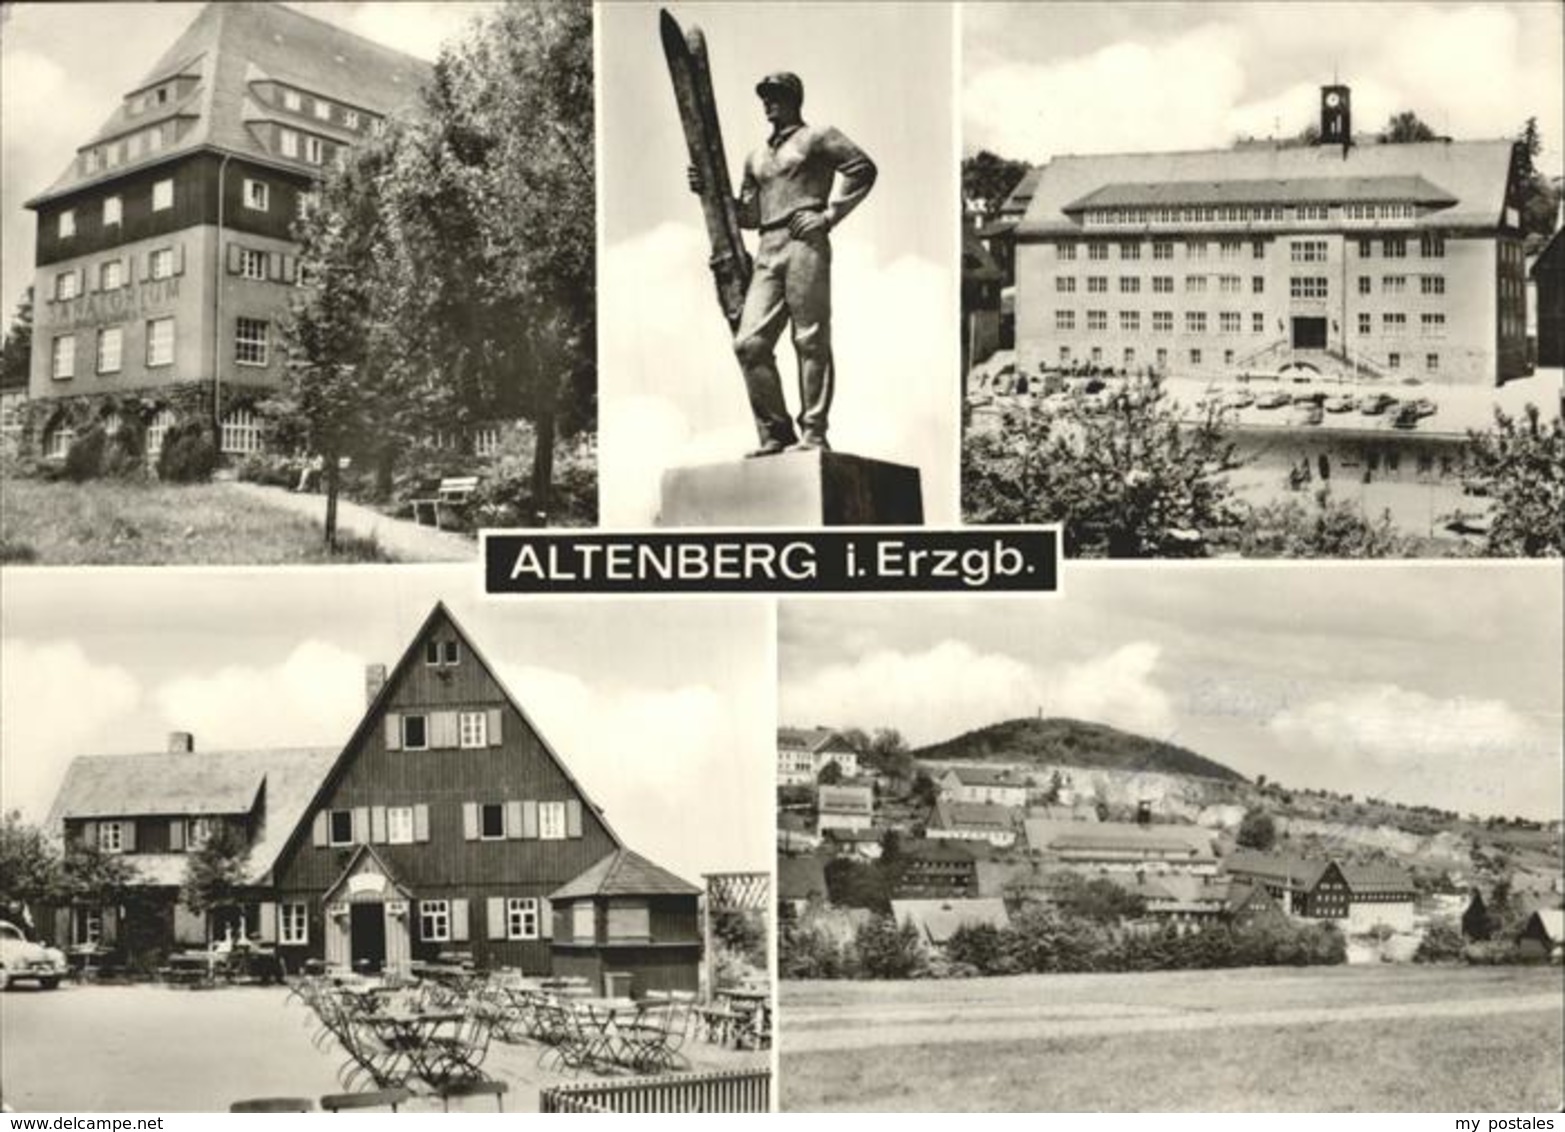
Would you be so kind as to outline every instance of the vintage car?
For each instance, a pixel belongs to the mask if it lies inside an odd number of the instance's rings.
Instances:
[[[56,988],[68,969],[64,954],[57,949],[29,940],[19,928],[7,921],[0,921],[0,990],[8,989],[12,984],[21,981],[32,981],[46,990]]]

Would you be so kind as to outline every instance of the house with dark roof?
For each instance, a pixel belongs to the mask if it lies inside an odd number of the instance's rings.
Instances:
[[[1025,212],[1016,226],[1016,348],[1021,372],[1082,364],[1203,379],[1297,367],[1348,378],[1417,379],[1429,385],[1492,387],[1531,372],[1527,355],[1520,166],[1513,140],[1381,144],[1355,139],[1311,145],[1248,145],[1216,150],[1055,156],[1026,184]],[[1322,116],[1336,111],[1327,98],[1347,99],[1346,87],[1322,91]]]
[[[1526,958],[1557,963],[1565,956],[1565,911],[1558,909],[1539,909],[1530,915],[1517,937],[1518,950]]]
[[[136,867],[137,899],[126,908],[63,908],[55,917],[55,939],[68,944],[112,946],[137,955],[204,939],[209,926],[177,900],[189,855],[221,821],[240,833],[249,849],[251,887],[235,931],[272,947],[291,971],[313,959],[339,969],[401,970],[451,951],[469,954],[479,967],[588,974],[605,991],[607,973],[626,973],[633,990],[695,988],[701,951],[697,909],[700,890],[630,850],[442,603],[432,610],[395,666],[372,665],[366,675],[367,708],[344,746],[327,750],[202,752],[183,734],[162,755],[78,757],[67,771],[50,819],[68,841],[86,841]]]
[[[1538,366],[1565,367],[1565,241],[1561,237],[1562,227],[1557,229],[1532,264],[1528,272],[1536,294],[1536,358]]]
[[[1008,848],[1016,842],[1020,809],[989,803],[970,803],[950,801],[943,798],[937,801],[926,828],[926,837],[936,840],[965,841],[984,843],[1001,849]]]
[[[959,843],[954,841],[909,838],[898,842],[899,861],[894,883],[894,894],[900,898],[942,898],[975,896],[979,894],[977,863],[971,843]]]
[[[221,421],[220,448],[233,457],[259,450],[260,432],[252,406],[276,388],[285,373],[278,328],[300,280],[292,228],[326,169],[379,129],[387,118],[412,112],[431,73],[429,65],[298,10],[275,3],[209,3],[88,136],[56,179],[25,203],[37,217],[34,343],[30,384],[37,443],[45,457],[63,457],[77,433],[95,422],[110,431],[135,427],[154,460],[170,425],[187,417]]]
[[[1417,893],[1411,874],[1397,866],[1326,859],[1312,859],[1239,850],[1223,860],[1227,874],[1262,888],[1292,916],[1341,921],[1345,931],[1356,934],[1384,924],[1400,931],[1412,931]]]
[[[836,764],[843,778],[855,778],[858,773],[857,754],[840,732],[827,728],[806,728],[780,727],[777,733],[778,765],[778,785],[783,786],[813,784],[828,765]]]

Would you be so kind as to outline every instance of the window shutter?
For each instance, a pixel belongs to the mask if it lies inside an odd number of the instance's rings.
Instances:
[[[459,746],[458,716],[455,711],[432,712],[429,717],[430,727],[429,746],[435,749],[453,749]]]
[[[479,835],[478,812],[478,804],[473,802],[463,802],[463,835],[466,840],[477,840]]]
[[[313,823],[312,836],[312,842],[315,847],[326,847],[329,842],[329,817],[327,811],[323,809],[316,812]]]
[[[237,243],[230,241],[227,248],[227,273],[232,274],[239,274],[242,269],[241,261],[243,250]]]
[[[369,840],[369,807],[354,807],[352,811],[352,829],[354,843],[363,844]]]
[[[505,802],[504,822],[505,834],[508,839],[519,839],[522,835],[523,827],[522,802],[513,800]]]
[[[526,839],[536,839],[538,835],[538,802],[531,800],[522,801],[522,815],[521,838]]]
[[[185,248],[183,242],[175,247],[175,264],[174,271],[176,275],[183,275],[186,267]]]
[[[147,282],[150,276],[150,270],[151,254],[150,252],[140,260],[140,272],[138,277],[141,282]]]
[[[87,272],[88,285],[87,290],[94,292],[100,290],[101,280],[101,266],[99,271],[91,271]]]
[[[582,838],[582,813],[580,800],[572,799],[566,802],[566,834],[568,838]]]
[[[416,842],[427,842],[429,838],[429,812],[427,804],[416,804],[414,808],[414,837]]]
[[[128,287],[135,276],[135,271],[136,257],[132,254],[128,254],[123,258],[122,279],[122,287]]]
[[[273,252],[267,254],[268,270],[268,279],[272,281],[280,281],[282,277],[282,257],[280,253]]]
[[[297,257],[285,254],[282,258],[282,282],[290,284],[295,283],[297,278]]]
[[[109,905],[101,907],[102,933],[102,942],[106,945],[111,945],[116,942],[118,934],[118,910],[116,906]]]
[[[539,921],[541,938],[548,939],[553,939],[553,911],[551,901],[546,898],[540,898],[540,916]]]
[[[499,746],[502,742],[502,710],[498,708],[489,708],[487,712],[486,730],[487,736],[487,745],[492,746]]]
[[[183,818],[174,818],[169,821],[169,838],[170,850],[174,852],[184,851],[184,838],[185,824]]]
[[[121,838],[122,852],[131,853],[136,852],[136,824],[133,819],[121,821]]]
[[[491,896],[486,899],[486,912],[487,938],[491,940],[506,939],[505,906],[504,897]]]
[[[278,935],[278,905],[273,902],[261,902],[258,906],[258,929],[259,938],[262,942],[276,943]]]
[[[464,898],[456,898],[451,901],[451,934],[453,942],[466,942],[470,939],[469,924],[469,901]]]
[[[81,837],[82,844],[89,846],[95,846],[97,841],[97,822],[93,821],[87,821],[83,823]]]
[[[385,746],[388,751],[402,750],[401,717],[398,713],[387,713],[384,718],[385,738]]]
[[[78,294],[85,294],[89,286],[89,276],[90,274],[84,265],[79,271],[79,277]]]
[[[376,844],[384,844],[387,840],[387,817],[386,806],[375,806],[370,808],[370,842]]]

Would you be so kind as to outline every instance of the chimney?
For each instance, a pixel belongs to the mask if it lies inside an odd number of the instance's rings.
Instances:
[[[366,666],[365,673],[365,683],[366,705],[373,703],[387,681],[387,666],[382,663],[371,663]]]
[[[193,733],[184,731],[172,731],[168,733],[167,748],[168,753],[192,753],[194,749]]]

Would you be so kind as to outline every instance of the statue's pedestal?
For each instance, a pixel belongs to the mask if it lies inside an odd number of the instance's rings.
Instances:
[[[815,450],[670,469],[663,474],[658,527],[798,527],[874,525],[921,525],[923,521],[920,474],[917,468],[840,453]]]

